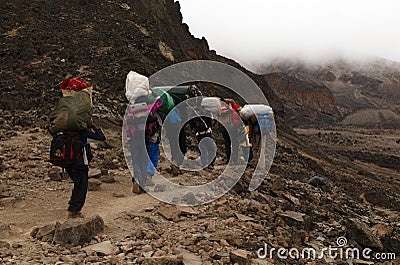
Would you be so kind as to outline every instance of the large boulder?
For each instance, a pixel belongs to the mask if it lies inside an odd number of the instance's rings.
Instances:
[[[90,242],[94,236],[103,231],[104,231],[104,220],[98,215],[96,215],[91,217],[82,219],[82,218],[69,219],[62,224],[58,223],[56,225],[55,231],[54,238],[53,242],[61,245],[66,247],[70,247],[79,246]]]

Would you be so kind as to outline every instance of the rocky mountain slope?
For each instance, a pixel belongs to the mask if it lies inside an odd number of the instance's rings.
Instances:
[[[278,120],[278,139],[276,156],[270,173],[257,191],[251,192],[247,188],[255,164],[251,163],[242,179],[234,189],[218,201],[195,208],[181,208],[164,205],[145,194],[133,195],[130,190],[130,174],[122,151],[120,120],[126,106],[123,90],[126,73],[132,70],[148,75],[174,63],[195,59],[217,60],[234,66],[244,71],[256,81],[274,107],[281,108],[280,100],[274,96],[264,76],[257,75],[244,70],[241,66],[210,51],[206,41],[194,38],[182,20],[179,4],[171,0],[105,1],[69,0],[63,2],[43,0],[30,2],[18,0],[3,3],[1,11],[0,74],[0,264],[249,264],[283,264],[288,263],[275,255],[269,260],[257,259],[257,250],[267,244],[269,248],[313,247],[319,251],[326,246],[336,246],[338,237],[348,237],[347,247],[373,248],[375,252],[400,253],[399,196],[400,178],[398,170],[399,161],[395,151],[398,144],[398,132],[383,134],[379,144],[369,130],[365,134],[325,132],[309,132],[311,137],[299,135],[291,129],[283,119]],[[107,142],[93,145],[95,156],[92,165],[89,195],[83,212],[86,217],[98,213],[104,220],[104,231],[87,242],[73,247],[67,246],[78,233],[70,233],[65,242],[53,241],[57,229],[70,225],[79,232],[91,227],[83,220],[65,222],[65,209],[71,189],[71,183],[47,162],[50,137],[45,128],[48,114],[60,96],[58,84],[67,73],[85,78],[94,84],[95,122],[105,128]],[[215,171],[186,172],[174,178],[170,175],[169,162],[161,155],[159,170],[174,182],[192,184],[211,179],[224,170],[223,157],[218,157]],[[358,264],[355,258],[334,261],[326,257],[313,264]],[[220,88],[204,86],[204,93],[236,97]],[[332,101],[328,98],[325,103],[314,102],[308,95],[299,103],[306,102],[316,108],[323,108]],[[289,264],[305,264],[304,260],[290,259]],[[382,144],[390,142],[390,148],[382,149]],[[334,114],[334,109],[325,108],[325,112]],[[197,155],[196,150],[191,150],[190,155]],[[379,260],[376,264],[385,264],[385,260]]]
[[[279,62],[266,66],[260,67],[260,72],[266,73],[265,78],[273,89],[292,111],[299,117],[304,116],[303,122],[309,117],[314,119],[318,116],[317,121],[332,122],[338,122],[345,125],[388,126],[398,126],[400,122],[400,108],[399,104],[400,94],[400,64],[382,59],[372,59],[363,61],[353,61],[339,60],[319,65],[310,65],[294,62]]]
[[[214,51],[210,51],[206,39],[195,39],[190,33],[187,25],[182,23],[179,3],[172,0],[139,1],[86,1],[68,0],[61,4],[50,1],[38,1],[26,6],[24,1],[19,0],[3,4],[1,18],[0,71],[1,75],[0,86],[0,109],[17,111],[29,111],[30,116],[21,123],[16,116],[10,121],[15,125],[26,125],[42,121],[49,112],[48,103],[54,103],[59,97],[58,85],[67,73],[87,79],[94,84],[99,108],[103,106],[112,111],[109,115],[122,113],[121,107],[125,101],[123,96],[126,74],[131,70],[149,76],[171,64],[189,60],[214,60],[233,65],[251,76],[266,93],[271,104],[279,103],[262,77],[249,72],[233,61],[218,56]],[[210,95],[219,91],[209,91]],[[19,116],[29,114],[20,112]]]

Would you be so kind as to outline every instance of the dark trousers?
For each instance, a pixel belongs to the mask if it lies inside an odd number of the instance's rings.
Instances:
[[[199,150],[200,150],[200,155],[202,167],[204,168],[209,165],[214,167],[216,151],[215,145],[213,141],[212,134],[210,133],[204,133],[206,134],[201,134],[197,136],[197,140],[199,144],[200,144],[201,140],[206,139],[206,141],[200,145]]]
[[[65,169],[72,180],[74,184],[74,188],[73,188],[71,197],[68,204],[69,204],[68,210],[73,211],[81,211],[84,205],[86,198],[88,187],[88,170],[87,166],[82,166],[87,168],[81,168],[73,170],[72,167],[71,167]]]
[[[186,152],[187,152],[186,137],[185,127],[184,127],[179,131],[180,124],[178,123],[174,123],[176,124],[171,124],[167,125],[166,130],[166,135],[169,141],[172,161],[174,161],[175,162],[177,166],[179,166],[183,163]]]
[[[239,161],[239,144],[240,146],[239,140],[239,136],[237,132],[233,130],[230,131],[230,136],[228,132],[224,127],[222,130],[222,134],[224,139],[225,151],[227,157],[227,161],[231,160],[231,161],[235,163]]]

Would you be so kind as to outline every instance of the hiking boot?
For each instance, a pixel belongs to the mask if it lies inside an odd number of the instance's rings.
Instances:
[[[68,210],[68,219],[77,218],[84,218],[84,217],[80,211],[74,211]]]
[[[170,165],[172,175],[174,176],[178,176],[180,173],[180,171],[178,167],[173,164]]]
[[[147,193],[148,189],[149,188],[145,188],[139,187],[140,191],[140,193]]]
[[[138,194],[142,193],[141,192],[141,189],[139,188],[141,188],[137,182],[134,182],[132,188],[132,192]]]
[[[155,184],[152,179],[152,177],[148,176],[147,177],[146,182],[146,186],[152,187],[156,185]]]

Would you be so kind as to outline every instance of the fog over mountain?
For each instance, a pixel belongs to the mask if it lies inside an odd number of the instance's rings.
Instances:
[[[253,65],[269,62],[277,58],[292,59],[301,59],[311,63],[338,57],[344,58],[361,59],[367,57],[380,57],[393,60],[400,61],[400,35],[400,17],[397,13],[400,6],[400,2],[391,0],[375,1],[329,1],[307,0],[300,1],[290,0],[275,1],[269,0],[254,0],[246,2],[234,0],[222,0],[216,1],[206,0],[200,1],[180,0],[183,16],[183,21],[188,24],[192,33],[197,37],[204,37],[208,40],[210,47],[225,56],[233,58],[253,70]]]

